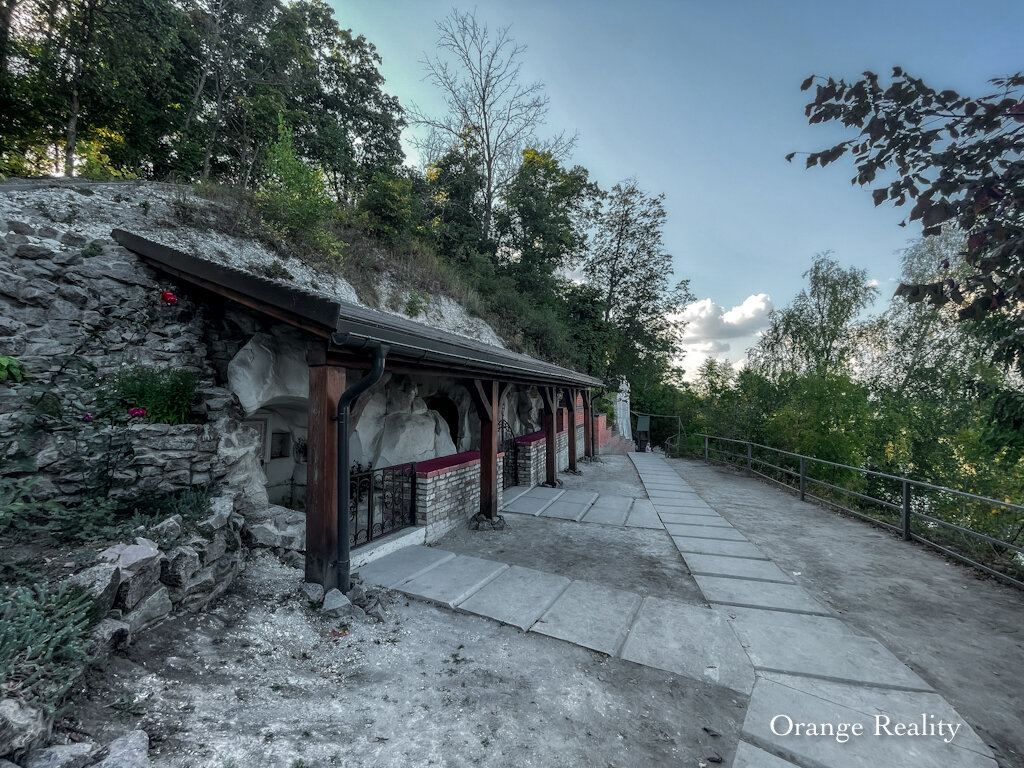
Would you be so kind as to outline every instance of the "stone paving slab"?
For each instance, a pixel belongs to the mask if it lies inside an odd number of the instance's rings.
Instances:
[[[634,527],[662,529],[663,525],[654,507],[650,501],[642,499],[636,499],[632,507],[626,522],[626,527]]]
[[[566,589],[570,583],[569,578],[517,566],[512,566],[458,605],[458,609],[493,619],[525,630],[529,629]]]
[[[771,674],[757,679],[743,726],[743,739],[774,753],[784,755],[797,765],[851,768],[876,768],[883,766],[915,768],[998,768],[990,750],[941,696],[933,693],[898,691],[784,675]],[[864,733],[841,744],[835,737],[811,737],[772,733],[771,719],[781,714],[799,723],[860,723]],[[933,724],[937,730],[939,721],[961,726],[949,744],[948,728],[943,735],[900,736],[879,731],[878,724],[888,724],[890,732],[897,723],[922,725],[922,713],[925,725]],[[785,732],[788,721],[776,721],[776,731]]]
[[[460,555],[444,561],[397,587],[401,591],[410,595],[452,607],[466,599],[502,572],[509,568],[508,564],[467,556]]]
[[[364,566],[357,571],[366,583],[379,586],[394,587],[434,567],[455,557],[454,553],[422,546],[409,546],[385,556]]]
[[[669,522],[664,522],[664,527],[671,535],[676,536],[736,541],[746,541],[746,537],[731,527],[684,524]]]
[[[771,561],[746,559],[689,553],[683,557],[692,574],[717,576],[788,583],[792,583],[792,579],[783,571]]]
[[[752,663],[758,669],[876,686],[931,691],[931,687],[875,639],[857,635],[807,631],[798,629],[767,626],[755,626],[739,622],[734,624],[734,630],[746,649]]]
[[[561,489],[544,486],[534,486],[530,491],[530,495],[539,498],[544,498],[553,499],[565,492]]]
[[[682,482],[673,483],[656,481],[650,482],[645,481],[644,484],[648,494],[660,492],[669,493],[683,493],[696,494],[691,488]]]
[[[671,500],[660,499],[655,503],[659,508],[674,509],[695,509],[710,510],[711,508],[707,503],[698,497],[691,498],[678,498]]]
[[[539,513],[540,516],[564,519],[574,521],[579,521],[584,515],[591,505],[557,499]]]
[[[833,617],[733,606],[715,606],[712,610],[719,612],[736,626],[762,627],[763,626],[789,628],[807,632],[842,634],[859,634],[846,623]]]
[[[510,487],[503,490],[503,505],[506,505],[523,495],[529,492],[532,488],[532,486],[519,485]]]
[[[701,498],[694,493],[681,490],[663,490],[647,488],[647,495],[654,503],[663,502],[672,503],[677,501],[680,502],[692,502],[699,501],[704,502]]]
[[[552,497],[535,496],[532,492],[523,495],[503,507],[505,511],[521,514],[536,515],[553,502]]]
[[[576,581],[572,583],[532,627],[530,631],[557,638],[613,656],[617,653],[626,637],[637,609],[641,602],[640,595],[587,582]]]
[[[794,764],[741,740],[738,745],[733,763],[733,768],[798,768]]]
[[[615,496],[607,496],[601,495],[598,500],[584,515],[581,522],[590,523],[597,523],[620,526],[624,525],[634,500],[632,498]]]
[[[719,541],[677,536],[672,536],[673,540],[685,559],[687,553],[708,554],[766,560],[768,559],[758,548],[746,541]]]
[[[661,508],[655,507],[659,510],[659,515],[664,523],[674,523],[686,525],[698,525],[729,528],[733,528],[732,524],[727,521],[716,513],[710,511],[706,514],[690,514],[679,512],[666,512]]]
[[[755,678],[753,669],[737,638],[723,617],[705,608],[648,596],[644,600],[621,653],[622,658],[639,664],[669,671],[697,680],[703,680],[729,688],[743,694],[749,694],[753,687]]]
[[[694,575],[694,578],[707,600],[712,603],[737,605],[757,608],[829,615],[827,609],[808,595],[803,589],[796,585],[709,576]]]

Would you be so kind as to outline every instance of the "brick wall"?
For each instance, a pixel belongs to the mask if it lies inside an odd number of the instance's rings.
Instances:
[[[478,450],[443,458],[450,460],[447,466],[436,466],[440,460],[418,463],[416,485],[416,525],[426,526],[426,542],[435,541],[460,524],[465,523],[480,510],[480,460]],[[503,502],[503,490],[500,483],[504,454],[498,454],[498,508]]]
[[[543,431],[518,438],[518,475],[520,484],[532,486],[542,484],[546,478],[546,444]]]

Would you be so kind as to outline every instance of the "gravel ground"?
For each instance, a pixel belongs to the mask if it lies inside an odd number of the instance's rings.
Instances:
[[[395,596],[386,623],[339,625],[303,604],[298,592],[301,573],[265,553],[256,553],[234,588],[207,614],[178,616],[147,633],[131,648],[89,675],[61,726],[106,741],[133,727],[145,728],[153,740],[152,763],[165,768],[364,766],[697,766],[731,761],[747,701],[726,689],[619,660],[556,640]]]

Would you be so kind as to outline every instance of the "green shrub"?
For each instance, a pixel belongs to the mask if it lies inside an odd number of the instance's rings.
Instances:
[[[144,418],[152,423],[180,424],[187,422],[194,402],[198,380],[196,374],[190,371],[170,368],[158,369],[142,366],[136,366],[120,373],[114,381],[113,390],[118,400],[127,408],[140,408],[145,410]]]
[[[328,195],[322,171],[303,162],[297,157],[291,130],[280,122],[278,139],[268,149],[266,159],[267,176],[257,192],[257,201],[260,212],[267,224],[283,236],[306,240],[322,235],[324,222],[336,212],[336,206]]]
[[[295,279],[292,274],[280,261],[275,261],[270,264],[261,265],[258,269],[264,276],[270,279],[289,280]]]
[[[79,588],[64,588],[53,590],[41,585],[2,590],[0,602],[0,680],[4,681],[3,696],[14,696],[52,715],[88,661],[89,633],[98,621],[94,602],[89,595]]]
[[[428,308],[429,304],[429,296],[415,289],[411,289],[405,307],[406,314],[410,317],[414,318],[418,316]]]
[[[87,245],[82,248],[81,255],[85,258],[92,258],[102,254],[102,246],[95,241],[90,241]]]
[[[7,356],[0,356],[0,381],[10,381],[19,382],[23,380],[26,374],[26,368],[20,361],[15,358]]]

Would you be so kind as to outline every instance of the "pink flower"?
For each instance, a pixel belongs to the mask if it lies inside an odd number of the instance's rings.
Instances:
[[[161,295],[162,301],[169,306],[173,306],[177,304],[178,300],[175,294],[170,291],[163,291]]]
[[[81,420],[84,422],[88,423],[92,421],[93,419],[91,413],[87,412],[82,415]]]
[[[147,412],[144,408],[134,407],[128,410],[130,417],[135,418],[140,418],[145,416]]]

